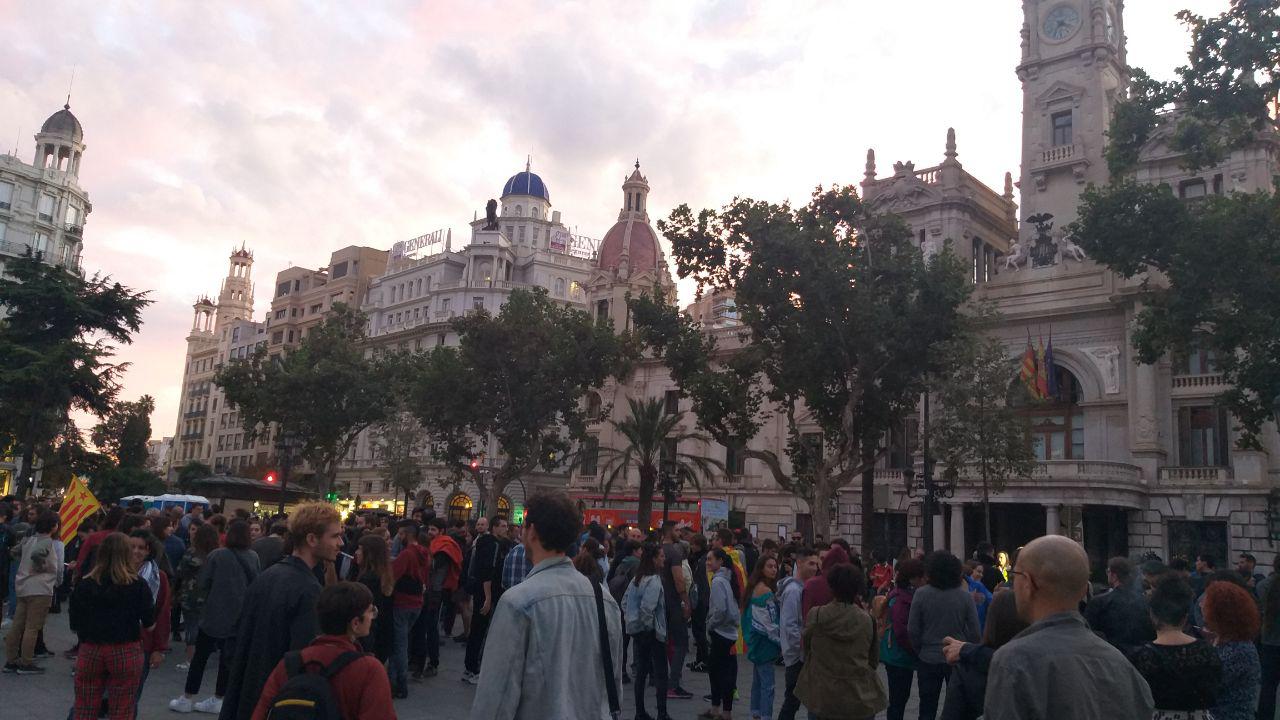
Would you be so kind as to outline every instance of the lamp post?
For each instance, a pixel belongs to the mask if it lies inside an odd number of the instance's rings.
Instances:
[[[923,401],[923,412],[921,436],[923,467],[923,473],[904,473],[904,481],[908,498],[920,497],[922,501],[922,536],[925,552],[932,552],[934,548],[933,525],[933,517],[935,509],[941,500],[954,497],[956,486],[956,473],[947,473],[946,483],[936,483],[933,474],[933,464],[929,447],[929,427],[930,397],[926,391]]]
[[[298,446],[298,438],[290,431],[282,429],[277,437],[276,449],[280,463],[281,486],[277,514],[284,515],[287,488],[293,462],[293,455]]]
[[[681,489],[677,463],[673,460],[661,460],[659,468],[659,482],[663,497],[663,509],[662,524],[665,528],[669,518],[669,507],[679,494]]]

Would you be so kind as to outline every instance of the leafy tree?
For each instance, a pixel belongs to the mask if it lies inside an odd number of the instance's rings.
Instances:
[[[957,332],[960,307],[971,291],[961,266],[949,248],[926,261],[900,218],[869,213],[850,186],[815,190],[809,205],[799,208],[740,198],[721,211],[703,210],[696,217],[686,204],[679,207],[658,227],[671,241],[679,276],[695,278],[701,290],[732,291],[744,325],[741,349],[721,351],[713,339],[658,298],[634,299],[631,309],[641,336],[663,359],[683,393],[690,397],[701,427],[721,444],[742,448],[742,456],[763,462],[779,487],[807,501],[817,529],[830,527],[829,504],[839,489],[862,477],[863,548],[872,544],[874,468],[888,430],[915,408],[926,378],[946,361],[937,348]],[[775,412],[783,418],[789,436],[785,454],[792,468],[788,473],[778,452],[750,448],[748,443]],[[809,427],[822,434],[821,448],[806,437]]]
[[[614,429],[627,443],[622,449],[602,447],[598,451],[606,458],[600,468],[601,490],[607,496],[616,482],[625,479],[634,468],[639,474],[638,522],[647,524],[652,516],[652,503],[663,462],[667,462],[676,482],[692,485],[700,491],[703,481],[713,481],[716,472],[725,473],[725,466],[718,460],[679,451],[680,444],[689,442],[706,443],[711,439],[702,433],[680,430],[685,413],[667,414],[662,399],[628,399],[629,414],[621,420],[608,420]]]
[[[158,495],[164,493],[164,481],[159,475],[143,467],[121,467],[117,466],[108,468],[90,477],[88,484],[90,490],[100,502],[106,504],[115,502],[121,498],[136,495]]]
[[[152,396],[144,395],[138,401],[116,403],[101,423],[95,426],[91,434],[91,440],[98,449],[114,461],[120,467],[141,468],[146,466],[148,459],[147,444],[151,436],[150,414],[154,411],[155,404]]]
[[[67,426],[72,409],[86,412],[101,418],[109,413],[120,389],[120,378],[128,363],[112,363],[117,344],[127,344],[142,325],[141,312],[151,302],[144,292],[137,292],[98,274],[87,280],[63,268],[43,263],[40,253],[26,255],[7,262],[0,285],[0,357],[4,358],[0,371],[0,437],[9,439],[22,463],[15,485],[20,496],[29,492],[37,453],[57,447],[54,443]]]
[[[421,425],[404,404],[400,402],[384,420],[374,427],[373,438],[378,444],[378,464],[386,481],[405,497],[406,509],[410,503],[410,496],[422,484],[423,476],[421,452],[424,448],[424,431]]]
[[[1277,131],[1268,106],[1280,91],[1280,17],[1271,1],[1233,0],[1226,12],[1208,19],[1185,11],[1178,16],[1191,28],[1192,44],[1187,65],[1177,68],[1177,80],[1161,83],[1137,73],[1133,94],[1116,108],[1108,154],[1114,182],[1085,191],[1077,220],[1068,230],[1089,254],[1124,277],[1144,276],[1133,340],[1141,363],[1153,363],[1168,352],[1182,356],[1196,349],[1212,352],[1230,389],[1220,400],[1241,422],[1241,445],[1255,447],[1262,423],[1270,418],[1272,400],[1280,394],[1280,326],[1274,319],[1280,316],[1280,199],[1271,193],[1235,193],[1183,202],[1166,186],[1136,184],[1128,174],[1153,138],[1160,137],[1183,156],[1183,165],[1192,170],[1220,163],[1228,154]]]
[[[227,402],[239,408],[246,433],[255,436],[274,422],[282,433],[292,433],[300,445],[299,455],[316,471],[317,487],[331,492],[338,463],[346,455],[362,431],[385,418],[395,396],[395,361],[367,357],[363,342],[367,319],[361,311],[338,302],[321,324],[312,329],[297,348],[278,359],[269,357],[262,347],[252,358],[233,361],[218,372],[214,381],[223,388]]]
[[[1028,440],[1028,420],[1007,403],[1007,398],[1014,367],[1007,356],[1004,344],[996,338],[979,334],[975,332],[964,334],[948,345],[949,362],[936,386],[941,408],[930,429],[936,442],[937,455],[947,466],[946,472],[954,478],[969,477],[976,471],[983,495],[984,540],[991,540],[990,493],[1002,492],[1010,478],[1029,476],[1035,466],[1035,458]]]
[[[197,460],[190,460],[178,469],[176,481],[178,488],[188,493],[194,489],[196,481],[209,477],[213,474],[212,468],[205,464]]]
[[[469,477],[483,494],[483,507],[491,512],[508,484],[540,467],[548,472],[562,466],[572,445],[585,439],[586,416],[581,400],[589,389],[601,385],[607,377],[625,372],[628,351],[625,339],[614,334],[611,322],[596,323],[587,313],[552,302],[544,289],[514,290],[496,317],[483,310],[452,320],[460,339],[459,347],[436,347],[430,354],[416,357],[409,405],[430,438],[433,456],[459,477]],[[491,470],[478,462],[490,438],[496,439],[500,449],[497,466]]]

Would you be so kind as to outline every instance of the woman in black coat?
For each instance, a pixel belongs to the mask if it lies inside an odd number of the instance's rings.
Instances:
[[[1018,618],[1014,591],[1000,588],[996,593],[988,610],[984,635],[982,644],[967,643],[950,637],[945,638],[943,650],[947,662],[954,666],[948,686],[941,716],[942,720],[975,720],[983,715],[988,670],[995,651],[1029,626]]]

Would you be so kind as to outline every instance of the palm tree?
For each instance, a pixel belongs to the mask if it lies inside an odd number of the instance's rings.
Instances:
[[[637,522],[647,526],[651,517],[653,496],[661,471],[669,473],[677,488],[688,482],[700,491],[703,480],[713,480],[718,470],[722,474],[726,469],[722,462],[706,457],[679,452],[680,443],[687,441],[706,443],[710,439],[701,433],[681,431],[678,427],[684,418],[684,412],[667,413],[661,399],[628,399],[629,415],[621,420],[608,420],[615,430],[628,444],[623,449],[600,448],[600,452],[607,457],[600,470],[601,489],[606,498],[615,482],[628,476],[634,466],[638,471],[640,480]],[[664,495],[664,518],[665,523],[669,496]]]

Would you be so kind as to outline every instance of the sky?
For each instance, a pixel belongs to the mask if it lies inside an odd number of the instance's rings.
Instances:
[[[1011,0],[816,1],[498,2],[292,2],[0,1],[7,29],[0,53],[0,151],[31,159],[34,131],[68,94],[86,135],[80,178],[94,205],[85,225],[84,266],[151,293],[143,330],[118,356],[130,364],[121,398],[154,396],[153,436],[173,435],[192,303],[203,294],[216,296],[231,250],[243,243],[255,253],[256,318],[267,310],[274,273],[293,265],[326,266],[330,251],[353,244],[381,247],[447,226],[460,232],[530,156],[564,222],[578,233],[601,238],[617,217],[623,179],[638,158],[652,188],[649,208],[655,222],[679,204],[718,208],[738,196],[803,203],[815,186],[859,182],[868,148],[875,148],[882,176],[899,160],[925,167],[941,163],[948,126],[956,129],[960,160],[968,171],[998,189],[1007,170],[1019,177],[1021,89],[1013,70],[1020,59],[1021,3]],[[1163,78],[1184,60],[1189,38],[1173,14],[1183,8],[1216,15],[1228,0],[1130,0],[1124,11],[1130,63]]]

